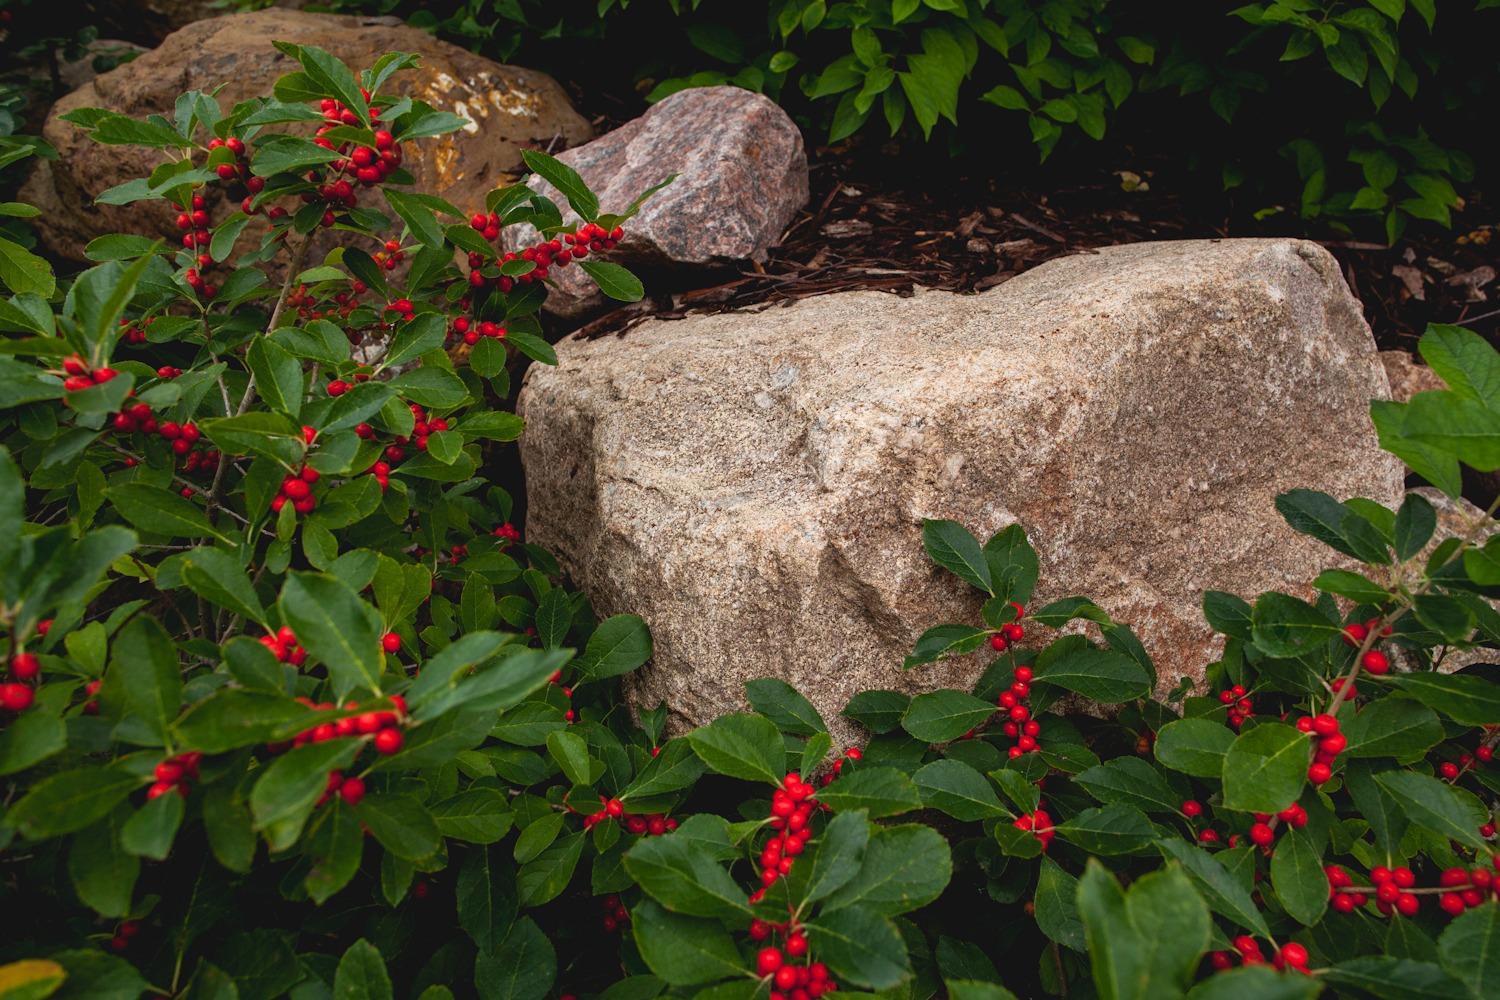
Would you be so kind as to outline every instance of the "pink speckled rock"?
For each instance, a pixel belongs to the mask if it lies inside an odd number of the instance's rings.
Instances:
[[[604,213],[621,213],[641,192],[676,172],[678,179],[652,197],[626,227],[626,238],[608,259],[623,264],[702,266],[762,258],[767,248],[774,246],[808,199],[808,167],[801,133],[788,116],[767,97],[735,87],[721,86],[680,91],[659,102],[639,118],[595,140],[562,153],[557,158],[577,170],[599,198]],[[546,310],[562,316],[577,316],[602,303],[602,297],[581,268],[553,271],[558,290],[547,299]],[[506,246],[513,250],[537,240],[529,226],[506,229]],[[575,219],[558,190],[536,177],[532,185],[564,209],[566,218]]]

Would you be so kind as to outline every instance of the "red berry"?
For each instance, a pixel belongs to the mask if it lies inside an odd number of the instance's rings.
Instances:
[[[761,950],[757,956],[757,974],[763,977],[774,974],[783,967],[784,961],[782,953],[778,948],[768,947]]]
[[[1444,762],[1440,765],[1439,770],[1443,777],[1450,780],[1455,779],[1459,776],[1460,771],[1457,765],[1451,762]]]
[[[401,729],[390,728],[382,730],[374,736],[374,745],[377,752],[384,755],[391,755],[397,753],[403,745],[404,739]]]
[[[36,654],[28,652],[23,652],[15,655],[11,660],[10,666],[13,676],[18,680],[29,680],[35,678],[40,670],[40,661]]]
[[[17,683],[0,684],[0,709],[16,712],[24,711],[32,705],[34,700],[34,692],[28,685]]]
[[[365,783],[360,777],[344,778],[338,789],[338,794],[351,805],[356,805],[364,796],[366,789]]]
[[[1312,731],[1321,736],[1330,736],[1339,732],[1340,724],[1335,716],[1324,714],[1313,717],[1312,724]]]
[[[395,653],[400,650],[402,642],[400,635],[394,632],[388,632],[381,638],[382,646],[386,652]]]
[[[1291,941],[1280,949],[1280,956],[1287,965],[1297,968],[1304,968],[1308,961],[1308,954],[1304,946]]]
[[[1389,669],[1389,660],[1383,652],[1376,650],[1370,650],[1361,659],[1361,664],[1366,671],[1372,674],[1378,675],[1386,673]]]
[[[1324,783],[1331,779],[1332,775],[1332,769],[1325,763],[1317,762],[1310,766],[1308,772],[1308,777],[1311,782],[1319,785]]]
[[[787,938],[785,948],[787,954],[793,957],[800,957],[806,954],[808,949],[808,944],[806,938],[800,934],[793,934]]]
[[[1420,902],[1418,897],[1410,893],[1401,893],[1395,903],[1395,908],[1401,915],[1409,917],[1414,916],[1418,913],[1420,906]]]
[[[1250,828],[1249,835],[1252,842],[1258,846],[1265,847],[1270,845],[1274,840],[1274,833],[1270,826],[1264,823],[1256,823]]]

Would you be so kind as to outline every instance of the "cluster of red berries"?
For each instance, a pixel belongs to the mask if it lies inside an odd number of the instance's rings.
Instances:
[[[992,635],[990,639],[991,646],[994,650],[1002,652],[1007,650],[1009,646],[1024,637],[1024,629],[1019,623],[1019,619],[1025,615],[1023,606],[1015,602],[1010,602],[1010,606],[1015,610],[1017,620],[1003,626]]]
[[[270,506],[272,511],[278,513],[289,503],[298,514],[309,514],[316,508],[316,500],[311,487],[318,482],[321,477],[317,470],[309,466],[305,466],[293,475],[287,475],[283,479],[277,496],[272,499]]]
[[[127,345],[137,346],[146,342],[147,337],[146,330],[154,321],[155,316],[137,320],[122,317],[119,321],[120,330],[119,341]]]
[[[36,654],[23,651],[12,656],[9,664],[12,681],[0,685],[0,709],[18,713],[31,707],[34,702],[34,691],[27,682],[35,680],[40,672],[40,661]]]
[[[154,771],[155,783],[148,789],[147,798],[151,799],[175,791],[181,798],[187,798],[191,788],[191,782],[199,779],[199,767],[202,754],[198,750],[167,758],[157,765]]]
[[[102,685],[102,680],[96,680],[86,683],[85,688],[86,701],[83,706],[83,712],[88,715],[98,715],[100,710],[96,696]]]
[[[1257,941],[1252,936],[1244,935],[1232,939],[1236,951],[1215,951],[1210,953],[1210,963],[1217,970],[1226,970],[1234,967],[1236,956],[1242,966],[1265,965],[1266,960]],[[1289,968],[1309,974],[1306,967],[1309,957],[1305,947],[1295,942],[1290,942],[1279,949],[1272,963],[1277,970],[1284,971]]]
[[[139,921],[127,920],[121,923],[110,942],[110,949],[117,953],[123,953],[130,947],[130,943],[138,934],[142,926]]]
[[[660,836],[675,830],[677,826],[676,820],[663,814],[635,815],[626,811],[621,801],[600,795],[602,809],[584,818],[584,829],[591,829],[599,823],[610,819],[618,821],[626,832],[639,835]]]
[[[1340,723],[1334,715],[1321,714],[1316,716],[1304,716],[1296,721],[1297,730],[1307,733],[1317,739],[1315,759],[1308,771],[1308,780],[1316,785],[1321,785],[1332,778],[1332,767],[1337,757],[1347,747],[1347,738],[1340,733]]]
[[[764,889],[791,871],[794,858],[802,853],[811,836],[810,823],[813,811],[818,804],[814,798],[815,789],[812,784],[804,782],[799,773],[791,772],[784,777],[782,786],[773,793],[769,825],[774,832],[762,850],[759,860],[762,871],[761,881],[763,888],[750,897],[752,904],[764,896]]]
[[[999,696],[998,705],[1008,716],[1001,728],[1005,735],[1017,741],[1008,751],[1009,757],[1014,758],[1039,750],[1040,723],[1032,718],[1030,710],[1026,703],[1029,697],[1029,684],[1033,676],[1032,670],[1024,666],[1015,667],[1011,688]]]
[[[159,378],[170,380],[183,374],[183,370],[172,366],[163,366],[156,371]]]
[[[227,149],[235,158],[235,164],[224,163],[216,167],[215,171],[221,180],[228,181],[238,178],[247,180],[251,179],[250,166],[246,155],[247,149],[244,143],[240,138],[232,136],[226,139],[212,138],[206,146],[210,151],[221,148]],[[263,188],[263,179],[254,178],[262,182],[252,193],[257,193],[259,188]]]
[[[402,146],[388,130],[377,128],[374,132],[375,147],[357,146],[351,151],[348,143],[341,144],[335,151],[348,154],[347,158],[334,161],[328,165],[334,176],[351,171],[358,183],[365,187],[370,187],[379,182],[401,165],[403,157]],[[320,105],[321,112],[329,124],[318,128],[314,142],[326,149],[336,149],[331,141],[323,137],[326,132],[340,125],[359,127],[360,121],[356,114],[335,100],[323,99]],[[324,197],[339,197],[346,207],[354,207],[354,203],[348,200],[352,193],[331,195],[325,192]],[[373,123],[379,120],[380,114],[379,108],[369,107],[369,116]],[[368,91],[361,90],[362,97],[368,103],[372,97]]]
[[[1436,889],[1417,889],[1415,873],[1409,868],[1377,866],[1370,871],[1371,887],[1357,886],[1348,872],[1340,866],[1330,865],[1325,870],[1329,885],[1330,905],[1338,912],[1346,914],[1366,905],[1372,891],[1379,911],[1388,916],[1394,913],[1409,917],[1417,915],[1421,906],[1421,895],[1437,895],[1440,908],[1453,917],[1461,914],[1467,909],[1479,906],[1500,891],[1500,877],[1487,868],[1477,867],[1471,870],[1455,867],[1441,872]]]
[[[277,632],[260,637],[258,641],[269,649],[278,661],[300,668],[305,661],[307,654],[305,648],[300,645],[294,632],[291,628],[283,626]]]
[[[327,309],[319,308],[319,298],[309,290],[307,285],[302,284],[289,293],[286,301],[287,307],[295,309],[299,318],[309,321],[334,316],[341,318],[349,317],[358,304],[358,296],[368,289],[362,281],[354,280],[349,292],[338,292],[333,295],[333,307]],[[346,336],[352,343],[358,340],[358,332],[353,330],[345,330]]]
[[[118,372],[113,369],[105,367],[92,370],[78,354],[63,359],[62,370],[66,377],[63,383],[64,389],[69,392],[79,392],[110,381],[117,377]]]
[[[1372,632],[1380,627],[1381,618],[1377,616],[1362,624],[1352,623],[1345,626],[1342,638],[1345,644],[1355,648],[1360,647]],[[1373,648],[1362,656],[1360,662],[1361,667],[1369,673],[1377,675],[1385,674],[1390,668],[1389,659],[1386,654]],[[1390,636],[1393,628],[1387,624],[1381,631],[1381,636]]]
[[[1016,829],[1033,833],[1041,843],[1042,851],[1046,851],[1055,834],[1051,817],[1044,809],[1045,803],[1039,802],[1035,811],[1030,814],[1024,814],[1015,820],[1013,825]]]
[[[835,760],[829,770],[825,772],[820,780],[820,784],[824,787],[830,784],[840,775],[846,759],[858,760],[862,759],[862,751],[856,747],[850,747],[845,750],[842,757]]]
[[[338,738],[358,736],[369,736],[377,753],[385,755],[396,754],[405,743],[400,721],[407,711],[405,699],[398,694],[390,697],[392,709],[366,711],[358,715],[349,715],[332,722],[325,722],[297,734],[291,741],[269,744],[267,749],[274,754],[309,743],[319,743]],[[315,703],[305,697],[297,700],[307,707],[320,711],[334,710],[337,706],[330,702]],[[359,708],[357,703],[351,702],[341,707],[347,711]]]
[[[467,345],[474,346],[483,338],[502,340],[507,337],[507,329],[488,320],[472,323],[467,317],[458,317],[451,322],[449,337],[457,336]]]
[[[1221,703],[1228,706],[1228,724],[1237,729],[1241,728],[1245,720],[1254,717],[1253,704],[1251,700],[1247,695],[1247,689],[1241,685],[1236,685],[1231,688],[1220,692],[1218,697]]]
[[[770,980],[771,990],[768,1000],[815,1000],[823,994],[836,991],[838,987],[823,962],[812,962],[799,965],[790,964],[788,960],[806,956],[808,947],[805,936],[795,930],[786,938],[785,951],[775,947],[762,948],[757,955],[756,971],[761,978]]]
[[[531,271],[513,277],[501,274],[495,277],[487,277],[481,272],[486,263],[484,255],[476,251],[469,252],[470,284],[475,287],[493,285],[505,294],[514,288],[547,278],[553,266],[560,269],[591,253],[612,250],[625,235],[621,226],[608,231],[594,223],[586,223],[575,233],[539,242],[518,252],[507,252],[499,258],[502,264],[517,260],[530,261],[535,265]],[[470,219],[471,226],[492,242],[500,236],[500,218],[495,212],[488,215],[476,214]]]
[[[371,377],[370,374],[361,372],[351,376],[352,382],[337,378],[330,380],[326,387],[327,394],[331,397],[338,397],[349,391],[357,384],[369,381]]]
[[[511,522],[507,522],[495,528],[491,534],[502,539],[507,543],[512,544],[517,543],[522,539],[519,531]]]
[[[345,777],[340,770],[334,770],[329,773],[327,786],[315,804],[315,808],[323,806],[335,795],[339,796],[351,806],[356,805],[362,800],[366,791],[366,782],[360,777]]]
[[[1273,815],[1264,813],[1254,813],[1255,822],[1247,834],[1253,844],[1267,850],[1275,840],[1275,832],[1272,823]],[[1276,814],[1274,818],[1292,828],[1304,828],[1309,820],[1306,811],[1299,803],[1294,803],[1286,809]]]
[[[385,243],[383,251],[377,251],[372,257],[375,263],[388,271],[394,270],[398,264],[404,260],[406,256],[398,240],[390,240]]]
[[[604,915],[602,919],[602,925],[605,933],[612,933],[628,924],[630,919],[628,910],[617,895],[609,895],[604,898],[603,903]]]

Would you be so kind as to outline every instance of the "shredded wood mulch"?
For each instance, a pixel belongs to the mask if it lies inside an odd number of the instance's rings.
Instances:
[[[1222,208],[1188,194],[1172,194],[1159,179],[1109,173],[1042,192],[1034,186],[1008,186],[1002,178],[914,185],[883,177],[879,161],[826,147],[812,156],[810,202],[763,264],[750,263],[739,270],[646,275],[652,297],[592,319],[578,331],[586,338],[620,335],[647,319],[676,319],[695,314],[773,305],[853,289],[875,289],[908,296],[917,285],[964,293],[982,292],[1048,260],[1110,245],[1153,240],[1306,234],[1295,216],[1277,216],[1268,224],[1237,225],[1209,214]],[[1450,232],[1422,223],[1394,246],[1347,239],[1317,240],[1338,258],[1382,349],[1412,349],[1428,323],[1462,323],[1500,344],[1500,219],[1475,197]]]

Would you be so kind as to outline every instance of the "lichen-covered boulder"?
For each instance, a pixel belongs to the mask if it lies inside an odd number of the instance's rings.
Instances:
[[[1252,597],[1269,588],[1301,593],[1334,553],[1288,527],[1272,506],[1276,494],[1299,487],[1398,502],[1401,465],[1378,450],[1367,404],[1389,390],[1370,332],[1332,257],[1312,242],[1277,239],[1150,243],[1056,259],[982,295],[846,293],[803,300],[790,307],[647,323],[618,338],[563,340],[557,367],[533,366],[522,393],[529,540],[550,548],[600,611],[640,613],[655,635],[655,660],[632,679],[631,696],[646,707],[665,699],[679,728],[742,707],[744,680],[782,677],[807,695],[831,722],[853,693],[874,688],[912,690],[972,684],[985,659],[980,653],[903,673],[901,663],[922,630],[949,620],[979,624],[979,593],[930,563],[920,540],[922,518],[958,519],[981,538],[1015,521],[1025,526],[1042,562],[1035,604],[1082,593],[1134,628],[1158,666],[1163,691],[1184,675],[1200,680],[1220,648],[1199,610],[1205,588]]]
[[[154,113],[171,115],[176,97],[185,90],[222,88],[217,99],[226,111],[240,100],[270,94],[276,78],[298,66],[271,45],[276,40],[323,47],[359,71],[390,50],[420,54],[421,68],[396,74],[387,87],[471,119],[463,131],[413,144],[403,165],[416,177],[416,190],[439,195],[465,210],[482,209],[487,191],[513,181],[523,168],[522,148],[564,148],[592,137],[590,124],[573,109],[560,85],[543,73],[492,62],[408,26],[366,22],[361,18],[272,9],[200,20],[168,36],[158,48],[98,77],[58,101],[49,113],[42,135],[60,151],[57,160],[40,160],[20,196],[44,210],[34,223],[42,242],[56,254],[81,261],[87,240],[104,233],[126,232],[175,238],[174,214],[162,200],[100,207],[93,200],[104,189],[149,173],[161,160],[155,151],[95,144],[83,131],[56,117],[79,107],[100,107],[139,118]],[[231,212],[243,195],[214,184],[210,212],[217,219]]]

